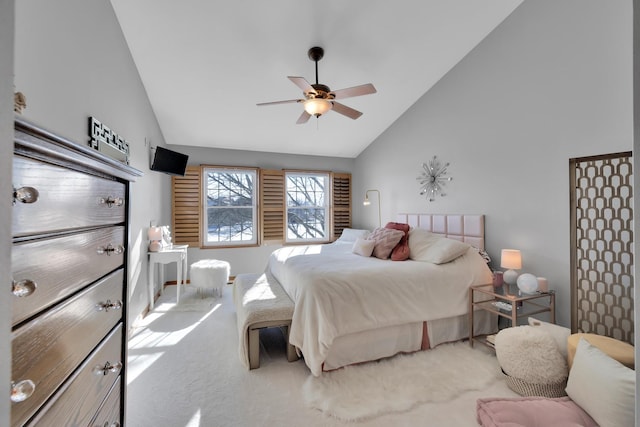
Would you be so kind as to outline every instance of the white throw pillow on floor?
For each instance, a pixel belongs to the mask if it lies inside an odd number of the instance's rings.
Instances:
[[[610,427],[633,426],[635,414],[634,410],[635,400],[635,371],[626,367],[583,339],[581,338],[578,344],[567,384],[566,391],[570,398],[586,411],[601,427]]]

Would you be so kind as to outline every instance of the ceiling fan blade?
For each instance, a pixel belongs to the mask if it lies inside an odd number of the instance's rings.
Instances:
[[[290,100],[276,101],[272,102],[258,103],[255,105],[259,106],[272,105],[290,103],[295,103],[302,102],[305,100],[301,99],[294,99]]]
[[[332,110],[336,112],[346,116],[354,120],[360,117],[363,113],[359,111],[340,103],[334,101],[332,102],[333,106]]]
[[[371,82],[367,84],[365,84],[353,87],[337,90],[330,93],[334,95],[334,99],[341,99],[371,94],[376,93],[377,91]]]
[[[311,115],[305,111],[303,111],[296,123],[297,124],[302,124],[306,123],[310,119]]]
[[[289,79],[301,89],[302,89],[304,94],[310,93],[317,94],[316,90],[311,86],[305,78],[301,77],[288,76]]]

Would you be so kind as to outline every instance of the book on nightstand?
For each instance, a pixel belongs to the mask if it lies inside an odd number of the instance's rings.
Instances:
[[[491,334],[486,336],[486,341],[492,345],[495,346],[495,339],[496,335],[495,334]]]

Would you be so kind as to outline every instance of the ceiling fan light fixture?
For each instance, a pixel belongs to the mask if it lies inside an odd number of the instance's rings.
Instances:
[[[324,114],[332,110],[337,113],[354,120],[360,117],[362,113],[337,101],[342,99],[376,93],[375,87],[370,83],[333,91],[326,85],[318,82],[318,61],[324,56],[324,50],[320,47],[312,47],[308,53],[309,58],[315,62],[315,84],[310,84],[304,77],[292,76],[288,76],[288,79],[302,90],[304,98],[261,103],[256,104],[259,106],[292,103],[302,103],[304,110],[296,122],[296,124],[303,124],[307,123],[311,116],[319,117]]]
[[[307,113],[314,116],[318,117],[332,109],[332,103],[326,99],[315,98],[304,101],[304,108]]]

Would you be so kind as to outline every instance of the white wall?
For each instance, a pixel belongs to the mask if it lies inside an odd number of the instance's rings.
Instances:
[[[171,149],[189,155],[189,165],[197,165],[236,166],[257,167],[265,169],[286,169],[325,170],[337,172],[351,172],[354,165],[354,159],[338,158],[315,156],[305,156],[219,149],[208,149],[196,147],[168,146]],[[206,249],[188,248],[188,255],[189,264],[201,259],[213,258],[228,261],[231,267],[231,275],[262,272],[266,265],[269,254],[280,246],[275,244],[262,246],[239,249]],[[166,270],[175,276],[174,263]],[[171,222],[169,216],[167,223]]]
[[[131,186],[131,221],[129,257],[130,322],[148,303],[146,291],[146,228],[151,220],[170,203],[167,178],[149,172],[149,151],[145,144],[145,137],[155,145],[164,143],[163,138],[109,0],[58,0],[54,2],[45,0],[22,0],[16,3],[15,62],[15,86],[27,96],[26,118],[54,132],[81,144],[88,143],[88,116],[94,116],[129,142],[131,151],[130,164],[146,174]]]
[[[369,187],[381,190],[383,224],[399,212],[462,213],[486,213],[487,249],[497,264],[501,247],[522,249],[523,271],[549,278],[550,287],[557,291],[558,321],[570,325],[569,216],[568,158],[631,150],[633,131],[632,100],[632,17],[631,0],[527,0],[507,19],[357,158],[354,183],[354,214],[357,225],[370,228],[377,224],[376,209],[365,210],[357,201]],[[418,194],[417,178],[423,163],[434,155],[451,163],[448,195],[430,203]]]
[[[13,0],[0,0],[0,142],[0,194],[9,195],[12,190],[11,183],[13,143],[13,122],[14,118],[13,107],[14,23],[14,9],[15,5]],[[10,342],[11,320],[11,298],[1,297],[0,303],[0,384],[4,385],[0,390],[0,426],[8,426],[10,422],[10,397],[8,385],[11,379],[11,346],[6,344]],[[11,264],[10,251],[4,250],[0,252],[0,283],[7,284],[11,283]],[[5,248],[11,247],[11,220],[0,221],[0,247]],[[11,218],[12,206],[10,197],[0,197],[0,218]]]

